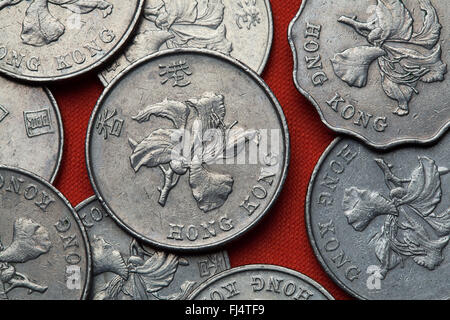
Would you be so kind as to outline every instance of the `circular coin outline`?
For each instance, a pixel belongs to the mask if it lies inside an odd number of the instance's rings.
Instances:
[[[85,156],[89,179],[100,204],[119,226],[135,238],[156,248],[169,251],[172,250],[183,252],[196,252],[218,250],[226,244],[234,241],[242,236],[250,230],[262,220],[271,209],[281,193],[287,177],[290,161],[290,138],[287,121],[282,108],[278,100],[270,88],[258,74],[247,66],[237,60],[217,52],[203,49],[183,48],[178,48],[155,53],[143,58],[135,62],[124,70],[106,87],[98,100],[89,120],[89,124],[87,129],[85,147]],[[95,126],[94,122],[102,106],[104,100],[108,97],[110,92],[114,90],[115,86],[131,71],[143,64],[150,62],[154,59],[163,56],[175,55],[176,54],[189,54],[204,55],[224,61],[236,67],[249,76],[266,94],[272,103],[274,110],[277,114],[280,122],[280,129],[282,130],[284,137],[283,145],[285,149],[283,165],[283,169],[280,173],[280,179],[273,196],[266,207],[257,218],[244,228],[232,236],[220,241],[205,245],[201,245],[185,247],[164,244],[148,238],[134,231],[117,216],[107,204],[98,187],[97,182],[94,177],[93,168],[90,155],[90,142]]]

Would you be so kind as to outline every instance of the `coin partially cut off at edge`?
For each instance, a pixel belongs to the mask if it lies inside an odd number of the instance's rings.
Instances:
[[[391,1],[392,5],[388,7],[382,0],[375,5],[369,0],[355,2],[342,0],[325,2],[321,1],[307,0],[302,2],[299,12],[290,25],[288,35],[294,58],[294,81],[299,91],[309,99],[319,112],[323,122],[331,129],[339,133],[349,134],[376,148],[385,149],[401,144],[414,143],[430,143],[441,137],[450,125],[449,99],[450,85],[448,72],[450,20],[445,14],[450,11],[450,2],[430,0]]]
[[[450,295],[448,284],[450,273],[449,261],[450,249],[448,245],[450,237],[450,152],[450,135],[446,134],[437,144],[427,147],[401,147],[388,152],[375,151],[352,139],[336,139],[322,156],[315,169],[310,182],[306,203],[306,221],[310,240],[316,255],[327,272],[344,290],[361,299],[449,299]]]
[[[46,181],[35,175],[19,169],[0,166],[0,204],[1,236],[0,253],[1,273],[0,294],[1,298],[7,300],[23,299],[28,300],[77,300],[86,298],[90,288],[91,266],[91,258],[90,251],[85,230],[74,210],[64,196]]]
[[[62,157],[64,140],[63,135],[63,125],[58,106],[49,89],[19,83],[0,77],[0,139],[3,143],[0,147],[0,163],[7,166],[23,168],[34,173],[48,181],[53,182],[57,174]]]
[[[226,56],[208,50],[179,49],[156,54],[139,61],[123,73],[105,90],[91,117],[87,135],[86,154],[90,178],[96,194],[110,215],[123,227],[138,239],[163,249],[190,250],[211,249],[235,239],[256,224],[268,211],[278,196],[286,177],[289,160],[289,138],[286,121],[280,105],[265,83],[253,72]]]
[[[269,0],[246,1],[242,0],[207,0],[202,2],[192,1],[192,6],[186,6],[181,9],[175,6],[170,6],[166,4],[156,5],[154,0],[147,0],[140,22],[129,45],[125,48],[124,53],[102,71],[98,76],[105,86],[109,83],[123,70],[134,62],[148,55],[164,50],[178,48],[193,48],[213,50],[228,55],[241,61],[261,75],[268,60],[272,44],[273,34],[273,24],[271,7]],[[168,17],[175,17],[174,22],[169,25]],[[188,22],[185,15],[193,16]],[[211,16],[218,17],[212,20]]]
[[[225,251],[200,255],[178,255],[168,252],[159,251],[142,244],[118,226],[108,215],[95,196],[84,201],[77,206],[76,210],[86,229],[92,249],[93,261],[93,282],[89,298],[95,300],[185,300],[188,294],[204,281],[217,274],[230,268],[229,258]]]
[[[215,276],[208,280],[195,290],[192,293],[188,298],[192,300],[335,300],[320,284],[299,272],[279,266],[259,264],[238,267],[223,272]]]

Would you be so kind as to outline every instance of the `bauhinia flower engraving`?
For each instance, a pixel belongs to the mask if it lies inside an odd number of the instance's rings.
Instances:
[[[422,26],[418,32],[413,31],[414,21],[410,11],[405,6],[402,0],[379,0],[372,16],[365,22],[358,21],[356,17],[341,16],[338,21],[354,28],[357,33],[365,37],[370,45],[351,48],[337,54],[331,59],[335,74],[350,86],[362,88],[367,85],[368,74],[370,65],[377,59],[381,77],[381,83],[384,91],[388,97],[398,102],[398,106],[394,113],[400,116],[409,115],[409,103],[414,93],[419,94],[417,87],[418,82],[431,83],[444,80],[447,72],[447,66],[441,59],[442,49],[440,43],[441,27],[437,13],[430,0],[417,0],[424,15]]]
[[[374,159],[384,174],[386,184],[391,192],[388,198],[376,191],[363,190],[353,187],[345,190],[342,206],[348,222],[356,231],[363,232],[375,218],[382,215],[386,216],[385,220],[380,232],[371,237],[370,243],[375,247],[375,253],[381,264],[380,273],[383,279],[388,272],[399,265],[403,265],[404,260],[410,258],[419,265],[432,271],[444,261],[443,250],[448,244],[450,237],[450,208],[440,214],[436,209],[441,200],[442,195],[441,184],[441,176],[450,173],[448,168],[438,167],[433,159],[426,157],[418,157],[419,165],[412,173],[410,179],[402,179],[396,176],[392,171],[393,166],[382,159]]]

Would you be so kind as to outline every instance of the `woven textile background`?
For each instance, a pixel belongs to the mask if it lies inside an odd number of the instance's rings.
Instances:
[[[291,140],[291,162],[287,180],[278,202],[257,227],[236,242],[226,248],[230,256],[232,267],[255,263],[264,263],[280,265],[299,271],[311,277],[321,284],[337,299],[346,299],[350,297],[339,289],[325,273],[315,258],[307,236],[304,215],[304,203],[310,176],[321,154],[333,139],[336,136],[323,125],[315,109],[295,88],[292,80],[293,62],[292,55],[287,38],[287,31],[289,23],[298,12],[301,0],[271,0],[274,23],[274,42],[270,58],[263,77],[274,92],[283,107],[289,125]],[[74,206],[94,194],[88,178],[84,155],[86,131],[90,115],[103,88],[95,73],[67,82],[54,85],[50,87],[60,107],[65,129],[64,154],[60,172],[55,184]]]

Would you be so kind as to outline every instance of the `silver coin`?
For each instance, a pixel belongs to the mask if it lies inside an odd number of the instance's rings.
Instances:
[[[255,264],[234,268],[219,274],[206,281],[188,297],[192,300],[335,300],[322,286],[313,280],[297,271],[278,266],[273,265]]]
[[[350,139],[338,139],[332,143],[320,160],[313,174],[309,187],[306,206],[306,219],[310,240],[317,256],[328,273],[340,286],[351,294],[362,299],[450,299],[448,281],[450,274],[450,248],[448,244],[450,237],[450,135],[447,134],[438,144],[426,148],[406,147],[386,153],[378,152]]]
[[[123,230],[108,216],[95,196],[86,200],[77,206],[76,210],[86,228],[92,250],[93,260],[93,281],[90,298],[96,300],[124,299],[129,300],[172,300],[185,299],[189,293],[201,283],[214,275],[230,268],[229,258],[226,251],[201,255],[176,255],[172,253],[159,251],[142,244]]]
[[[2,35],[0,42],[0,72],[16,78],[33,81],[52,81],[74,77],[98,67],[119,50],[131,34],[138,21],[145,0],[131,0],[127,1],[117,0],[36,0],[29,1],[15,0],[1,0],[0,5],[0,27]]]
[[[1,231],[0,254],[0,299],[53,300],[76,300],[87,297],[90,283],[91,267],[90,251],[87,240],[87,236],[79,218],[67,200],[51,185],[37,176],[22,170],[0,166],[0,209]]]
[[[427,0],[351,1],[344,0],[332,1],[307,0],[302,2],[300,11],[289,27],[289,39],[295,59],[294,80],[297,88],[309,99],[319,112],[324,123],[334,131],[351,135],[374,147],[382,149],[405,143],[427,143],[437,140],[450,125],[449,99],[450,85],[447,65],[450,57],[450,20],[446,14],[450,11],[450,1]]]
[[[233,57],[243,62],[258,73],[262,73],[269,56],[273,37],[273,26],[271,6],[269,0],[173,0],[169,1],[155,0],[146,0],[141,20],[133,40],[122,55],[98,75],[105,86],[123,70],[132,63],[139,59],[162,50],[177,48],[194,48],[214,50]]]
[[[286,177],[289,157],[289,143],[287,126],[282,109],[266,84],[254,73],[232,59],[212,51],[193,49],[176,49],[145,58],[128,69],[105,90],[91,117],[87,133],[86,154],[90,179],[97,196],[114,219],[137,238],[160,248],[184,250],[209,249],[228,242],[245,232],[263,217],[277,198]]]
[[[61,161],[63,150],[63,126],[57,103],[48,89],[20,84],[0,77],[0,139],[2,143],[0,147],[0,164],[22,168],[32,172],[51,182],[55,179]]]

